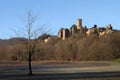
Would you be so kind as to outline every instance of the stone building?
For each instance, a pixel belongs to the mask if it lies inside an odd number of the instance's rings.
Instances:
[[[98,28],[97,25],[94,25],[93,28],[90,28],[85,32],[88,36],[92,34],[99,34]]]
[[[82,32],[82,28],[83,30],[82,25],[82,19],[78,19],[77,21],[77,25],[73,25],[70,29],[66,29],[62,28],[63,29],[59,30],[58,35],[58,37],[62,39],[63,40],[64,40],[68,37],[77,33]]]
[[[60,31],[59,29],[58,36],[58,37],[62,39],[63,40],[64,40],[72,35],[80,33],[84,33],[89,36],[93,34],[97,34],[98,36],[102,36],[106,34],[110,34],[113,33],[114,30],[113,30],[111,25],[109,24],[108,26],[104,27],[99,27],[96,25],[95,24],[92,28],[88,28],[85,26],[84,28],[82,25],[82,19],[78,19],[77,21],[77,25],[71,25],[73,26],[69,29],[64,29],[63,27]]]
[[[78,19],[77,22],[77,29],[78,31],[82,31],[82,19]]]
[[[86,32],[86,33],[88,36],[92,34],[99,34],[97,35],[102,36],[106,34],[110,34],[113,33],[113,30],[111,25],[109,25],[105,27],[97,27],[97,26],[96,24],[93,28],[89,28]]]
[[[76,25],[72,25],[70,29],[70,34],[73,35],[77,33],[77,26]]]
[[[104,28],[99,28],[99,36],[102,36],[106,34],[110,34],[113,33],[114,29],[113,31],[111,24],[110,24]]]
[[[58,33],[58,37],[61,38],[63,39],[61,40],[64,40],[71,35],[70,34],[70,33],[68,29],[66,29],[62,28]]]

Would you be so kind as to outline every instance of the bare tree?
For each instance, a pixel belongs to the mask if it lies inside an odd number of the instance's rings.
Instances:
[[[38,44],[38,38],[37,40],[38,36],[39,36],[44,33],[46,33],[43,31],[47,30],[43,28],[46,28],[44,26],[40,26],[40,27],[36,25],[38,23],[36,23],[38,19],[36,18],[39,16],[34,15],[32,11],[27,11],[26,13],[26,17],[22,18],[21,22],[22,21],[23,22],[23,26],[18,28],[20,30],[16,31],[16,35],[17,33],[20,37],[22,33],[22,37],[26,38],[25,41],[22,42],[22,45],[26,51],[26,54],[28,54],[29,70],[29,75],[32,75],[32,67],[31,66],[32,56],[35,52]]]

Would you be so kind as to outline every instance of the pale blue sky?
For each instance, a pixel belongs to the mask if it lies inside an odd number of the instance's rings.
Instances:
[[[80,18],[84,19],[83,20],[83,26],[85,25],[88,27],[93,27],[94,24],[96,24],[99,26],[105,26],[109,24],[112,24],[113,28],[116,29],[120,29],[120,0],[0,0],[0,38],[5,39],[5,38],[7,39],[11,37],[14,37],[14,32],[10,29],[13,29],[17,27],[15,26],[20,26],[19,16],[24,16],[26,10],[30,10],[30,9],[35,13],[39,14],[40,25],[46,24],[44,25],[49,26],[52,28],[52,33],[57,35],[58,30],[63,27],[65,28],[69,28],[74,24],[76,24],[76,20]]]

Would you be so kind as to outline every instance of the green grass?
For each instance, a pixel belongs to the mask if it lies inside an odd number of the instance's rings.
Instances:
[[[116,59],[114,61],[118,63],[120,63],[120,58]]]

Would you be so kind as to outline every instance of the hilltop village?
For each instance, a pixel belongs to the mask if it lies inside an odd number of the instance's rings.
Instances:
[[[84,28],[82,25],[82,19],[78,19],[77,21],[77,25],[73,25],[70,29],[66,29],[62,28],[63,29],[59,30],[58,35],[58,37],[62,39],[63,40],[64,40],[72,35],[79,33],[84,33],[89,36],[89,35],[94,34],[98,34],[98,36],[102,36],[106,34],[110,34],[113,33],[114,30],[112,28],[111,24],[110,24],[105,27],[99,27],[96,25],[95,24],[92,28],[88,28],[85,26]]]

